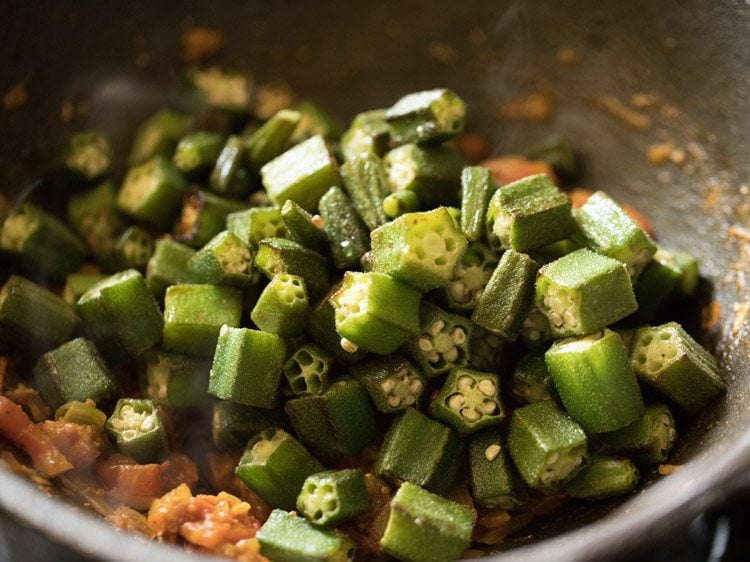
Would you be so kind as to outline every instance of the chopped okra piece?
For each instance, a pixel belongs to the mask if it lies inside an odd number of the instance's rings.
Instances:
[[[523,342],[528,348],[534,348],[543,345],[552,339],[550,322],[546,315],[533,303],[528,309],[522,322],[520,335]]]
[[[325,295],[329,288],[327,261],[322,255],[305,247],[298,243],[282,238],[270,238],[260,241],[255,259],[255,267],[261,271],[269,280],[278,274],[284,273],[298,276],[304,279],[310,299],[314,301]]]
[[[319,202],[319,211],[323,221],[323,229],[328,238],[330,251],[334,265],[338,269],[347,270],[357,268],[363,254],[369,250],[369,233],[367,227],[363,224],[350,199],[340,188],[334,186],[323,194]]]
[[[168,455],[168,447],[166,431],[156,406],[153,400],[124,398],[118,401],[113,413],[106,422],[106,428],[116,443],[121,453],[143,464],[162,461]]]
[[[567,412],[588,434],[609,432],[627,426],[643,414],[644,408],[639,386],[630,364],[627,353],[619,335],[608,329],[585,336],[569,338],[556,341],[545,354],[545,361],[552,377],[558,394]]]
[[[463,100],[449,89],[436,89],[407,94],[386,111],[386,119],[390,128],[391,137],[396,146],[411,142],[430,143],[437,142],[452,138],[463,130],[466,113],[466,106]]]
[[[276,405],[279,393],[282,370],[286,355],[286,345],[283,339],[275,334],[244,328],[235,328],[224,325],[220,331],[213,360],[208,388],[208,393],[222,399],[242,404],[270,409]]]
[[[344,349],[354,351],[359,348],[379,354],[386,355],[394,351],[411,335],[416,335],[420,331],[419,316],[419,306],[421,295],[411,287],[394,279],[388,275],[376,272],[364,273],[347,271],[344,276],[341,286],[330,298],[335,308],[335,317],[336,329],[342,338],[341,344]]]
[[[168,287],[188,280],[188,272],[187,263],[196,251],[169,238],[162,238],[156,242],[154,251],[147,265],[145,278],[150,289],[156,298],[161,302]]]
[[[571,182],[576,180],[580,174],[581,168],[581,163],[579,157],[559,135],[552,135],[539,144],[526,151],[524,156],[530,160],[540,160],[549,164],[553,169],[555,174],[560,178],[566,182]]]
[[[463,447],[462,441],[452,429],[426,416],[414,408],[408,408],[405,413],[393,421],[386,435],[373,469],[374,473],[395,484],[408,481],[436,493],[444,493],[452,483],[462,459]]]
[[[464,165],[462,158],[453,148],[446,146],[421,146],[414,144],[405,144],[386,153],[383,160],[390,191],[395,193],[405,191],[413,191],[423,208],[428,209],[443,205],[451,205],[457,203],[459,198],[461,172]]]
[[[141,387],[143,394],[158,404],[174,408],[196,408],[205,406],[209,399],[207,392],[211,360],[167,352],[159,349],[153,349],[144,353],[142,370]]]
[[[237,72],[228,72],[216,67],[192,70],[187,77],[201,104],[233,113],[246,114],[251,108],[253,97],[253,81],[250,75]]]
[[[287,232],[290,239],[312,250],[321,254],[326,254],[328,251],[328,240],[323,228],[323,219],[318,215],[312,215],[292,200],[287,200],[281,208],[281,216]]]
[[[452,310],[468,311],[474,310],[498,263],[498,258],[486,245],[480,242],[470,242],[465,252],[457,264],[450,282],[444,289],[444,298],[448,308]]]
[[[67,218],[70,225],[83,240],[86,246],[97,260],[101,261],[109,257],[116,239],[119,234],[125,230],[126,226],[124,216],[116,209],[116,190],[108,180],[93,188],[71,196],[68,201]]]
[[[165,158],[158,156],[129,169],[117,196],[117,205],[118,209],[135,219],[149,223],[163,230],[169,229],[179,209],[186,186],[186,182],[177,169]]]
[[[327,471],[311,475],[307,478],[297,499],[297,510],[316,526],[334,526],[366,511],[371,506],[371,499],[367,492],[363,472],[359,469],[346,469],[335,471]]]
[[[291,136],[301,119],[301,114],[295,110],[282,109],[270,118],[245,141],[245,146],[251,166],[254,170],[259,171],[264,165],[284,152]]]
[[[546,174],[537,174],[510,183],[495,192],[489,204],[486,217],[487,236],[490,246],[494,249],[513,249],[520,252],[526,252],[540,248],[567,237],[571,234],[574,224],[571,214],[571,203],[569,197],[560,191]]]
[[[113,151],[106,136],[99,132],[93,131],[85,131],[74,135],[70,138],[68,148],[64,160],[65,168],[87,181],[91,181],[108,174],[112,167]]]
[[[191,257],[187,263],[188,275],[191,281],[198,283],[243,287],[253,283],[253,251],[246,243],[230,232],[224,231],[217,235]]]
[[[387,274],[424,292],[431,289],[449,285],[457,265],[468,245],[466,239],[458,230],[446,207],[441,207],[431,211],[406,214],[372,231],[371,236],[373,269]]]
[[[598,191],[589,197],[585,204],[576,210],[575,217],[578,224],[578,231],[586,246],[599,253],[618,260],[625,264],[629,275],[633,280],[637,279],[643,269],[656,251],[656,247],[651,239],[615,201],[603,192]]]
[[[373,441],[377,433],[373,409],[367,392],[358,381],[350,379],[342,379],[330,385],[320,394],[303,396],[286,401],[285,410],[299,439],[319,458],[327,462],[334,462],[342,458],[356,454]]]
[[[265,557],[276,562],[352,562],[355,557],[356,545],[344,534],[340,532],[321,529],[312,525],[309,521],[293,512],[287,512],[280,509],[275,509],[255,536],[260,544],[260,553]]]
[[[167,158],[171,157],[178,142],[187,132],[190,126],[191,118],[168,110],[161,110],[150,117],[139,126],[135,134],[128,160],[129,165],[134,166],[142,163],[156,156],[161,156]]]
[[[651,465],[665,462],[674,445],[677,435],[674,418],[668,406],[661,404],[647,406],[644,414],[628,426],[615,431],[595,436],[594,443],[597,451],[606,454],[625,455],[639,464]]]
[[[680,296],[688,297],[694,294],[700,278],[698,261],[692,254],[682,251],[672,251],[672,257],[682,273],[681,278],[677,286],[677,291]]]
[[[280,209],[275,207],[256,207],[232,213],[226,217],[226,228],[250,246],[257,247],[260,242],[267,238],[286,238],[287,230],[282,218]]]
[[[174,230],[174,235],[176,240],[194,248],[199,248],[206,244],[215,236],[225,229],[225,225],[230,215],[240,211],[247,206],[243,203],[222,197],[200,189],[193,188],[184,194],[180,216],[176,222]]]
[[[459,559],[470,544],[474,521],[474,515],[467,507],[427,491],[406,481],[401,486],[391,501],[388,522],[380,543],[384,550],[400,560],[411,562],[451,562]]]
[[[466,435],[491,425],[499,425],[505,416],[503,407],[500,397],[500,381],[497,374],[462,368],[454,368],[449,373],[445,383],[439,393],[430,405],[429,412],[435,418],[450,426],[461,435]]]
[[[317,104],[309,100],[304,99],[294,102],[289,109],[299,112],[301,116],[300,121],[290,140],[290,144],[296,144],[315,136],[321,136],[325,139],[331,141],[337,140],[344,131],[344,125],[333,115]]]
[[[118,389],[117,381],[102,359],[92,342],[83,338],[76,338],[45,354],[39,360],[33,370],[35,387],[39,390],[47,404],[55,409],[64,403],[75,400],[82,401],[89,399],[99,402],[113,397]]]
[[[383,201],[390,193],[382,161],[378,156],[370,154],[361,154],[347,160],[341,167],[341,175],[344,188],[351,199],[355,209],[370,231],[389,221],[383,206]]]
[[[423,301],[420,306],[420,326],[421,333],[407,341],[401,349],[410,357],[421,371],[428,377],[433,377],[447,372],[453,368],[467,365],[470,355],[470,340],[473,328],[472,323],[465,317],[447,312],[427,301]]]
[[[491,173],[487,168],[480,166],[470,166],[463,169],[461,177],[461,230],[469,242],[477,242],[481,240],[484,234],[484,228],[485,218],[490,200],[497,189],[497,186],[492,177]]]
[[[236,327],[240,324],[243,296],[240,290],[232,287],[194,284],[182,284],[169,287],[166,291],[164,301],[164,314],[163,347],[169,351],[203,357],[211,357],[214,353],[219,335],[222,326]]]
[[[60,406],[55,412],[55,420],[84,425],[90,425],[100,429],[104,428],[108,416],[102,411],[89,403],[85,403],[80,401],[70,401]]]
[[[164,324],[161,312],[141,273],[132,268],[110,276],[97,283],[80,298],[77,304],[77,308],[82,320],[85,333],[95,342],[105,359],[113,363],[124,361],[130,357],[136,357],[160,341]]]
[[[631,460],[623,458],[609,457],[593,457],[589,465],[583,468],[565,487],[565,492],[573,498],[592,500],[598,500],[625,494],[633,491],[639,483],[640,474],[637,468]]]
[[[638,309],[630,279],[624,266],[621,262],[593,252],[587,249],[580,249],[542,267],[537,274],[535,303],[537,307],[548,319],[551,332],[554,337],[562,337],[587,334],[601,329],[627,316]]]
[[[261,170],[262,180],[271,201],[280,207],[286,200],[292,200],[308,211],[315,210],[321,197],[331,186],[338,186],[341,182],[336,162],[321,136],[317,135],[293,147],[263,166]]]
[[[637,330],[630,354],[632,367],[639,380],[656,389],[688,412],[694,414],[704,409],[723,392],[725,387],[719,374],[716,359],[696,341],[676,322],[671,322],[658,326],[641,328]]]
[[[193,175],[210,171],[214,166],[225,143],[225,139],[220,133],[208,131],[198,131],[189,133],[180,139],[176,147],[173,158],[173,163],[179,171],[187,175]]]
[[[115,242],[110,256],[100,260],[103,270],[109,273],[114,273],[121,270],[131,268],[141,270],[145,270],[149,260],[153,253],[155,244],[153,236],[148,232],[138,226],[134,225],[129,227],[119,236]]]
[[[508,436],[508,445],[511,456],[522,477],[531,488],[543,490],[558,490],[586,463],[588,456],[586,435],[581,427],[572,420],[551,401],[543,401],[516,409],[512,414]]]
[[[213,403],[212,412],[212,440],[215,447],[221,451],[230,451],[243,450],[249,439],[265,429],[276,427],[285,427],[289,425],[282,411],[278,409],[259,408],[222,400]]]
[[[8,255],[19,263],[22,267],[36,278],[58,282],[63,282],[68,274],[77,271],[87,253],[83,243],[64,223],[34,204],[25,202],[11,211],[0,227],[0,252]]]
[[[531,253],[532,257],[536,260],[545,264],[560,258],[581,248],[582,246],[571,238],[566,238],[537,249]]]
[[[346,161],[351,160],[361,155],[366,154],[381,156],[386,152],[390,139],[390,129],[386,119],[386,109],[376,109],[361,113],[355,116],[349,128],[341,137],[341,149]]]
[[[638,309],[635,314],[639,321],[647,322],[652,319],[661,306],[665,304],[674,293],[682,277],[682,271],[671,253],[657,245],[657,250],[652,259],[644,268],[634,287],[635,296],[638,304]]]
[[[254,177],[251,172],[248,158],[242,137],[235,135],[231,135],[227,139],[217,159],[209,179],[209,184],[212,190],[226,197],[237,199],[245,197],[252,190]]]
[[[383,211],[388,218],[393,219],[397,218],[404,214],[418,211],[421,205],[417,196],[413,191],[398,191],[400,192],[391,193],[384,198],[382,204]]]
[[[378,411],[388,414],[401,412],[410,407],[415,407],[419,405],[420,398],[426,387],[426,380],[420,371],[402,355],[396,353],[386,356],[374,356],[363,362],[352,367],[352,373],[356,379],[364,385]]]
[[[309,314],[309,300],[304,280],[298,276],[286,274],[280,274],[275,276],[263,290],[251,312],[251,319],[261,330],[275,334],[285,338],[297,337],[303,333],[307,323]]]
[[[12,343],[26,349],[43,352],[58,346],[69,340],[79,322],[75,308],[53,292],[21,276],[11,275],[0,290],[0,338],[6,343]],[[35,311],[31,315],[28,311]],[[40,322],[41,317],[44,321]]]
[[[65,285],[63,289],[62,296],[65,301],[71,305],[75,306],[79,298],[94,285],[105,278],[106,275],[99,273],[72,273],[67,276]]]
[[[521,332],[524,317],[531,303],[534,292],[534,279],[537,269],[537,264],[527,255],[511,249],[505,251],[482,293],[471,316],[472,322],[509,341],[514,341]]]
[[[269,428],[260,432],[248,441],[243,454],[236,469],[237,476],[252,490],[271,506],[287,509],[294,509],[297,497],[306,478],[312,474],[323,471],[324,467],[292,436],[282,429]]]
[[[529,497],[526,487],[510,458],[505,440],[498,428],[491,428],[479,432],[472,436],[469,444],[468,451],[471,479],[471,490],[474,501],[481,508],[494,510],[499,509],[509,510],[524,504],[528,501]]]
[[[347,350],[341,346],[341,337],[336,330],[335,315],[335,307],[330,298],[325,297],[311,311],[307,331],[310,339],[319,345],[334,357],[336,361],[346,364],[355,363],[367,354],[365,350],[352,345],[347,344]],[[339,288],[334,288],[330,293],[335,293]]]
[[[547,400],[557,400],[558,398],[553,381],[545,361],[545,352],[541,350],[532,350],[518,361],[512,375],[512,395],[526,405]]]
[[[329,374],[333,361],[333,357],[317,345],[308,343],[296,350],[283,366],[283,373],[294,395],[318,394],[324,390],[328,383]]]
[[[503,350],[504,340],[479,326],[474,325],[470,339],[470,348],[471,352],[470,357],[469,366],[477,370],[493,372],[497,370],[500,364]]]

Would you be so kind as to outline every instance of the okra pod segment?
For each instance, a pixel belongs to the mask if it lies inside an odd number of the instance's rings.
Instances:
[[[267,238],[286,238],[287,230],[282,218],[280,209],[273,207],[256,207],[232,213],[226,217],[226,228],[247,244],[256,248],[260,242]]]
[[[219,133],[210,131],[196,131],[187,134],[180,139],[175,149],[173,160],[175,167],[181,172],[189,176],[197,175],[212,170],[220,154],[225,142],[224,136]]]
[[[426,143],[439,142],[453,137],[463,130],[466,112],[466,106],[463,100],[451,90],[445,89],[434,89],[409,94],[403,97],[387,110],[386,117],[390,130],[392,140],[397,145],[413,142]]]
[[[207,243],[224,229],[230,215],[239,212],[247,206],[243,203],[222,197],[204,190],[192,188],[183,197],[181,213],[175,224],[174,235],[176,240],[194,248],[199,248]],[[226,228],[239,236],[239,234],[227,226]]]
[[[520,336],[524,344],[531,349],[536,348],[548,342],[552,337],[549,318],[533,303],[527,310],[522,322]]]
[[[289,109],[299,112],[301,116],[300,121],[290,140],[290,144],[297,144],[312,137],[320,136],[327,141],[334,141],[339,139],[344,129],[343,124],[335,117],[318,104],[306,99],[302,99],[294,102]]]
[[[126,226],[124,216],[116,209],[116,190],[110,182],[106,181],[97,186],[85,191],[73,195],[68,199],[67,214],[67,221],[84,242],[86,246],[98,261],[106,260],[110,256],[117,236],[125,230]]]
[[[187,263],[188,275],[191,281],[198,283],[244,287],[252,283],[253,279],[253,251],[246,243],[230,232],[223,231],[210,240],[207,244],[189,259]]]
[[[418,407],[421,397],[426,387],[426,380],[420,371],[404,357],[398,353],[394,353],[387,356],[373,356],[351,368],[352,375],[364,385],[378,411],[388,414],[401,412],[410,407]]]
[[[366,489],[363,472],[358,469],[346,469],[335,471],[327,471],[311,475],[305,481],[297,501],[297,510],[316,526],[334,526],[366,511],[370,506],[371,500]]]
[[[168,454],[167,436],[160,415],[154,402],[147,399],[139,399],[125,398],[118,401],[113,413],[106,422],[105,426],[109,433],[115,441],[121,453],[134,459],[139,463],[143,464],[162,461]]]
[[[254,86],[252,77],[248,74],[237,72],[229,72],[215,66],[204,69],[191,69],[186,77],[193,94],[197,97],[197,101],[202,105],[228,112],[233,114],[246,115],[251,108],[253,97]]]
[[[382,204],[383,211],[388,218],[393,219],[397,218],[404,214],[418,211],[421,205],[417,196],[413,191],[398,191],[400,192],[391,193],[384,198]]]
[[[589,465],[583,468],[565,487],[565,492],[573,498],[592,500],[598,500],[625,494],[633,491],[639,483],[640,474],[637,468],[631,460],[625,458],[607,457],[593,457]]]
[[[499,367],[501,362],[504,344],[504,340],[498,336],[477,325],[473,325],[473,330],[470,339],[470,349],[471,351],[469,365],[472,368],[483,371],[495,372]]]
[[[581,170],[581,162],[579,157],[559,135],[552,135],[537,145],[524,152],[524,156],[530,160],[540,160],[549,164],[554,171],[555,175],[566,182],[572,182],[576,180],[580,174]]]
[[[64,159],[64,165],[67,170],[87,181],[92,181],[109,173],[112,166],[113,152],[106,135],[96,131],[84,131],[71,136]]]
[[[144,395],[158,404],[174,408],[198,408],[207,405],[209,398],[207,392],[211,362],[206,359],[172,353],[159,349],[152,349],[143,354],[141,368],[141,388]]]
[[[471,488],[472,496],[478,507],[494,510],[499,509],[510,510],[526,503],[529,497],[526,487],[510,458],[506,442],[498,428],[489,428],[476,433],[471,438],[468,449],[469,462],[471,477]]]
[[[129,165],[136,166],[156,156],[171,157],[178,142],[187,132],[191,123],[191,118],[168,110],[161,110],[150,117],[139,126],[135,134],[128,160]]]
[[[142,271],[146,269],[148,262],[154,251],[155,242],[153,236],[147,231],[136,225],[127,228],[114,242],[112,252],[108,257],[98,259],[104,271],[111,273],[131,268]]]
[[[593,252],[587,249],[580,249],[544,266],[539,270],[536,281],[535,304],[548,319],[551,332],[554,337],[562,337],[592,333],[627,316],[638,309],[630,279],[624,266],[621,262]]]
[[[387,222],[388,218],[383,207],[383,201],[390,193],[382,161],[376,155],[368,154],[361,154],[347,160],[341,167],[341,175],[344,187],[351,200],[354,207],[368,229],[372,230]]]
[[[429,411],[432,416],[446,424],[462,435],[466,435],[488,426],[499,425],[505,416],[503,407],[500,397],[500,381],[497,374],[462,368],[455,368],[450,371],[442,388],[430,405]]]
[[[188,280],[188,261],[197,251],[169,238],[161,238],[156,242],[154,251],[147,265],[145,278],[148,286],[158,301],[162,301],[168,287]]]
[[[687,252],[677,250],[671,252],[673,259],[682,272],[681,278],[677,286],[677,291],[680,296],[688,297],[694,294],[700,278],[699,267],[697,259],[691,254]]]
[[[318,207],[323,221],[323,229],[328,238],[330,251],[334,265],[338,269],[348,270],[358,268],[361,258],[369,249],[369,233],[356,211],[352,202],[340,188],[334,186],[325,192],[320,199]]]
[[[682,277],[682,271],[677,262],[669,251],[658,246],[652,260],[645,266],[634,287],[635,296],[638,303],[638,309],[635,314],[638,320],[646,322],[652,319],[657,311],[664,305],[675,292]]]
[[[242,451],[250,439],[260,432],[269,428],[288,427],[288,421],[280,410],[254,407],[218,399],[212,406],[212,440],[215,447],[221,451]]]
[[[90,425],[99,429],[103,429],[107,419],[106,413],[92,405],[90,402],[85,403],[80,401],[70,401],[60,406],[55,412],[55,420],[83,425]]]
[[[593,444],[597,452],[608,455],[612,454],[627,456],[637,463],[649,465],[662,463],[666,462],[676,440],[677,434],[674,418],[669,408],[664,404],[647,405],[643,415],[627,426],[615,431],[598,435],[593,440]]]
[[[319,299],[325,295],[329,288],[327,261],[322,255],[305,247],[298,243],[282,238],[266,238],[259,243],[255,259],[255,265],[269,280],[278,274],[285,273],[303,278],[310,298],[314,301]]]
[[[310,339],[319,345],[334,357],[335,361],[345,364],[353,364],[363,358],[367,353],[364,349],[347,344],[345,350],[341,344],[341,337],[336,329],[335,312],[335,307],[330,297],[325,297],[311,309],[310,318],[308,323],[307,332]],[[331,290],[331,294],[335,294],[341,285]]]
[[[485,218],[490,200],[497,189],[496,185],[489,170],[481,166],[470,166],[464,168],[461,175],[461,231],[470,242],[477,242],[481,240],[484,234],[484,228]]]
[[[287,338],[297,337],[303,333],[307,323],[309,314],[309,300],[304,280],[300,277],[287,274],[280,274],[275,276],[263,290],[251,312],[251,319],[261,330]]]
[[[639,380],[656,389],[682,408],[692,414],[697,413],[704,409],[724,391],[724,384],[719,374],[716,359],[696,341],[676,322],[670,322],[659,326],[639,328],[636,332],[630,355],[632,367]]]
[[[252,190],[254,178],[251,171],[243,140],[240,136],[230,135],[227,139],[217,159],[209,178],[209,184],[212,190],[227,197],[237,199],[245,197]]]
[[[281,216],[290,239],[320,254],[326,254],[328,251],[328,240],[323,228],[323,219],[318,215],[312,215],[292,200],[287,200],[281,208]]]
[[[388,148],[390,137],[390,129],[386,119],[386,109],[376,109],[356,115],[349,128],[341,137],[341,149],[346,161],[351,160],[363,154],[382,156]]]
[[[286,109],[282,109],[272,116],[245,141],[245,146],[251,166],[254,170],[259,171],[264,165],[284,152],[291,136],[301,119],[301,114],[297,111]]]
[[[581,337],[568,338],[555,342],[545,354],[545,361],[552,377],[558,394],[567,412],[588,434],[609,432],[627,426],[644,413],[644,407],[638,383],[631,367],[627,353],[619,335],[608,329]]]
[[[328,384],[329,374],[333,361],[333,357],[319,346],[312,343],[306,343],[296,350],[283,366],[282,371],[294,395],[318,394],[324,390]]]
[[[522,403],[529,404],[549,400],[559,400],[552,378],[545,361],[545,351],[535,348],[519,360],[512,374],[512,395]]]

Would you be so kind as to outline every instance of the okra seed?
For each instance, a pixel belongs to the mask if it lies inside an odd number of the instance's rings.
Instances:
[[[482,402],[481,408],[481,412],[487,415],[493,415],[497,409],[497,405],[494,401],[490,400],[486,400]]]
[[[340,342],[341,348],[350,353],[354,353],[359,349],[358,345],[351,341],[346,338],[341,338]]]
[[[461,345],[465,343],[467,338],[466,337],[466,333],[463,329],[459,327],[455,327],[450,334],[452,341],[457,345]]]
[[[482,416],[475,409],[466,407],[466,408],[461,409],[461,415],[470,421],[476,421]]]
[[[433,344],[429,337],[425,336],[423,336],[419,338],[418,343],[419,348],[423,351],[427,352],[432,350],[433,348]]]
[[[418,393],[422,390],[423,386],[422,380],[416,379],[410,383],[410,390],[414,393]]]
[[[676,436],[676,432],[675,428],[670,428],[668,433],[670,442],[674,441],[674,440]]]
[[[660,416],[660,422],[665,426],[669,426],[671,425],[671,421],[669,417],[665,414],[662,414],[664,415]]]
[[[485,458],[491,462],[495,460],[500,453],[502,449],[499,444],[490,444],[485,450]]]
[[[312,217],[311,221],[313,225],[319,229],[322,229],[324,226],[324,219],[319,215],[317,214]]]
[[[430,329],[430,333],[433,335],[436,335],[443,331],[445,327],[445,322],[441,319],[433,323]]]
[[[447,402],[448,407],[452,410],[458,410],[465,404],[465,399],[463,395],[457,393],[452,395],[448,397]]]
[[[493,381],[487,379],[483,379],[477,385],[480,391],[486,396],[492,396],[496,391],[496,387]]]
[[[560,328],[563,324],[563,320],[560,314],[556,312],[551,312],[550,315],[550,319],[555,326]]]
[[[455,301],[459,302],[463,302],[466,296],[466,292],[464,284],[460,282],[456,282],[450,285],[450,290],[451,296]]]
[[[553,465],[558,461],[560,456],[558,452],[552,452],[547,458],[546,462],[549,466]]]
[[[473,378],[469,376],[460,376],[457,382],[457,388],[461,391],[466,391],[472,388],[476,384]]]
[[[444,353],[444,357],[447,361],[452,363],[456,361],[458,358],[458,349],[455,347],[453,347]]]
[[[395,408],[401,405],[402,400],[401,399],[401,398],[395,395],[391,394],[392,395],[389,395],[387,399],[389,406]]]
[[[413,405],[416,401],[416,400],[415,396],[411,395],[407,395],[403,400],[404,404],[408,406],[409,406]]]
[[[390,392],[395,388],[396,384],[396,382],[392,379],[387,379],[381,384],[381,388],[386,392]]]

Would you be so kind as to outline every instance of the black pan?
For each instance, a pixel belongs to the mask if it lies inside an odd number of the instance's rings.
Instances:
[[[655,2],[651,1],[441,2],[212,2],[208,3],[94,2],[18,2],[0,6],[0,92],[23,82],[29,95],[25,106],[0,114],[0,174],[2,190],[16,200],[46,166],[52,148],[73,131],[89,125],[106,129],[122,154],[136,123],[169,99],[169,88],[183,68],[179,38],[183,27],[195,24],[219,27],[227,42],[216,62],[250,69],[260,81],[286,79],[296,91],[335,109],[346,120],[360,110],[388,105],[407,91],[443,85],[456,89],[470,104],[470,128],[489,135],[496,154],[522,149],[554,131],[563,134],[586,158],[585,186],[603,189],[647,212],[665,245],[690,250],[700,258],[705,279],[701,303],[719,302],[720,321],[701,330],[698,320],[691,325],[718,357],[728,392],[702,416],[682,424],[682,438],[670,462],[685,465],[680,472],[651,484],[629,500],[573,508],[508,544],[494,560],[602,560],[647,545],[683,528],[691,518],[740,487],[750,468],[750,413],[745,402],[750,393],[750,331],[742,316],[750,297],[742,281],[750,269],[742,260],[749,224],[750,140],[750,5],[740,0]],[[11,520],[38,530],[39,535],[90,556],[111,560],[198,560],[197,556],[114,532],[103,522],[49,498],[8,472],[0,469],[0,506]],[[554,96],[555,110],[549,123],[497,120],[497,106],[533,90]],[[647,131],[637,131],[600,107],[603,96],[612,96],[627,104],[634,93],[657,93],[659,103],[642,111],[652,119]],[[667,140],[689,150],[686,163],[654,167],[645,156],[648,146]],[[82,110],[70,123],[59,119],[65,101]],[[562,63],[558,52],[566,47],[578,54],[575,64]],[[53,186],[45,186],[44,199],[60,198]]]

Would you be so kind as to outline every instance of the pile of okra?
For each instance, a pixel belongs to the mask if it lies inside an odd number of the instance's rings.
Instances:
[[[464,129],[466,106],[456,94],[444,88],[407,94],[390,107],[359,113],[344,134],[324,112],[308,101],[280,108],[264,121],[250,117],[252,85],[247,77],[212,69],[191,74],[191,114],[162,109],[138,127],[119,188],[110,179],[115,157],[105,135],[94,130],[73,135],[61,164],[75,186],[67,203],[67,222],[31,202],[18,203],[1,224],[0,247],[14,269],[0,292],[0,326],[4,343],[37,359],[29,378],[51,408],[92,399],[107,414],[106,430],[119,451],[139,463],[159,462],[169,452],[161,411],[211,410],[213,446],[220,451],[244,450],[235,474],[274,510],[257,535],[263,555],[274,561],[352,559],[355,545],[338,527],[371,508],[362,469],[348,468],[366,447],[377,447],[375,461],[367,469],[395,490],[379,545],[385,553],[404,561],[455,560],[470,546],[477,513],[507,510],[512,518],[534,496],[560,493],[587,501],[634,491],[642,469],[665,462],[676,438],[673,408],[691,416],[709,405],[723,390],[715,359],[677,323],[649,324],[668,305],[695,292],[699,267],[692,255],[660,247],[609,195],[597,191],[579,209],[545,173],[498,185],[487,167],[466,165],[451,140]],[[460,481],[469,484],[470,506],[443,496]],[[114,372],[128,366],[133,380],[125,386]],[[79,272],[84,261],[97,263],[98,271]]]

